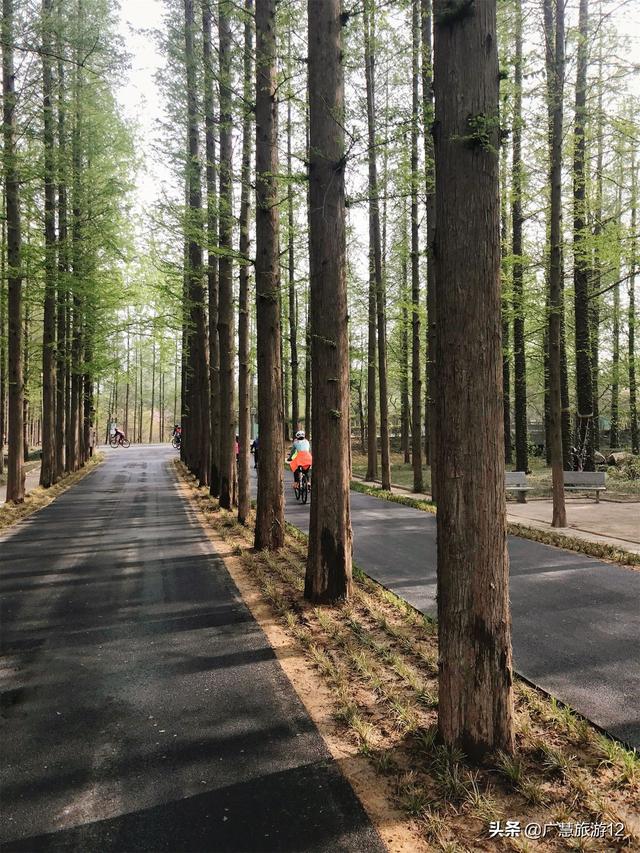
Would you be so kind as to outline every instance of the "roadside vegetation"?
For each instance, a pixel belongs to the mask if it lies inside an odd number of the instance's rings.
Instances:
[[[379,789],[402,814],[418,845],[441,851],[603,849],[602,840],[564,839],[554,832],[534,845],[523,838],[488,839],[491,821],[519,820],[523,826],[528,823],[623,823],[623,837],[606,839],[606,849],[636,849],[640,842],[640,760],[635,752],[610,739],[568,709],[516,677],[516,755],[497,755],[480,767],[469,765],[460,751],[446,748],[437,739],[438,675],[437,624],[356,569],[352,601],[331,608],[314,606],[302,599],[307,548],[305,535],[287,525],[284,548],[277,552],[255,551],[252,536],[253,511],[247,526],[240,525],[234,513],[222,509],[205,487],[200,487],[179,461],[175,470],[186,485],[203,524],[224,541],[295,646],[318,681],[330,692],[333,718],[341,737],[367,759],[379,779]]]

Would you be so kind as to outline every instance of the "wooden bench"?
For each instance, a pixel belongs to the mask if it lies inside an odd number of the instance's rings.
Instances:
[[[594,491],[596,496],[596,502],[599,502],[599,493],[606,490],[606,473],[599,471],[594,472],[576,471],[564,471],[564,486],[566,491]]]
[[[523,503],[526,502],[526,492],[530,490],[527,484],[526,473],[527,472],[518,471],[514,472],[505,472],[505,485],[506,491],[514,491],[518,493],[518,500]]]

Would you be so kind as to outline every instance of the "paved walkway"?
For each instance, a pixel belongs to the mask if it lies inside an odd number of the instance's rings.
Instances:
[[[510,584],[513,626],[514,664],[517,672],[627,743],[640,748],[640,572],[613,565],[576,553],[517,537],[509,537],[511,576]],[[351,497],[355,562],[371,576],[422,611],[434,615],[436,611],[436,520],[435,515],[353,491]],[[297,504],[287,481],[287,518],[305,532],[308,528],[309,507]]]
[[[80,853],[186,851],[380,851],[384,849],[354,793],[336,765],[202,529],[192,519],[174,483],[168,464],[171,449],[159,447],[110,452],[107,461],[42,511],[0,538],[2,756],[0,844],[4,853],[11,851],[76,851]]]
[[[552,500],[542,499],[529,499],[524,505],[511,500],[507,501],[507,520],[511,522],[542,530],[551,530],[555,533],[590,542],[612,546],[633,553],[640,554],[640,502],[623,502],[603,501],[596,503],[593,499],[567,496],[566,501],[568,527],[560,529],[551,527],[553,505]],[[415,494],[411,490],[398,486],[392,486],[392,491],[397,494],[428,501],[432,498],[427,494]],[[366,485],[379,488],[380,482],[367,482]]]

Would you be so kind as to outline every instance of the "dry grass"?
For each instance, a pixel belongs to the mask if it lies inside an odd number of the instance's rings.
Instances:
[[[306,537],[288,527],[286,548],[276,554],[253,550],[251,527],[243,527],[192,480],[179,461],[176,466],[205,522],[221,535],[286,633],[298,647],[324,690],[329,690],[332,713],[343,739],[367,759],[394,805],[404,813],[408,830],[424,845],[439,851],[596,849],[601,850],[640,849],[640,758],[602,735],[586,721],[517,679],[515,688],[517,756],[499,756],[480,770],[469,765],[462,754],[439,744],[437,734],[437,637],[434,623],[357,570],[352,601],[334,608],[314,607],[302,599],[306,551]],[[594,848],[586,839],[564,840],[554,831],[544,840],[530,842],[525,839],[489,839],[489,821],[508,819],[529,823],[623,822],[625,837],[596,840]]]
[[[91,458],[83,468],[66,476],[47,490],[39,486],[27,493],[24,502],[20,504],[6,503],[0,505],[0,532],[4,532],[13,525],[48,505],[61,494],[80,480],[104,460],[104,455],[99,453]]]

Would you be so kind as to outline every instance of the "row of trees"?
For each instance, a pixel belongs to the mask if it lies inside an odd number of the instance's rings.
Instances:
[[[283,384],[283,267],[289,281],[302,278],[295,263],[292,186],[304,187],[302,213],[308,220],[309,326],[314,473],[305,594],[310,601],[329,603],[349,598],[352,583],[349,493],[350,465],[350,375],[346,168],[355,161],[347,145],[344,62],[347,33],[364,44],[367,133],[369,263],[368,268],[369,345],[376,348],[378,369],[370,374],[369,395],[380,382],[377,407],[369,398],[369,419],[380,406],[383,471],[389,472],[390,456],[387,403],[386,276],[387,215],[382,216],[378,175],[375,86],[376,10],[371,2],[347,15],[338,0],[309,0],[308,39],[297,70],[290,68],[291,17],[300,12],[296,3],[279,15],[273,0],[246,1],[241,14],[228,0],[211,5],[184,0],[182,8],[169,5],[170,36],[163,44],[172,61],[182,58],[182,84],[170,89],[167,107],[182,118],[183,157],[177,137],[174,148],[186,202],[182,218],[183,306],[183,460],[227,510],[237,503],[240,522],[247,522],[249,504],[247,391],[250,371],[247,340],[249,273],[255,270],[255,321],[260,459],[255,528],[256,548],[279,549],[284,543],[283,459],[285,424]],[[435,238],[429,276],[433,317],[431,385],[435,423],[449,428],[430,432],[429,451],[437,472],[441,667],[441,732],[448,743],[460,743],[471,756],[513,746],[508,570],[505,541],[501,323],[498,80],[495,3],[453,14],[446,3],[409,5],[413,30],[411,122],[401,133],[410,140],[410,165],[405,224],[411,219],[411,286],[413,453],[417,478],[421,472],[424,363],[420,277],[419,192],[427,187],[429,226]],[[431,116],[431,29],[435,22],[434,145],[427,143],[429,169],[419,171],[418,144],[425,114],[419,111],[420,53],[427,51],[423,67]],[[300,175],[292,169],[291,115],[295,104],[305,119]],[[287,111],[287,169],[280,166],[279,112],[284,97]],[[255,253],[250,252],[250,196],[255,199]],[[234,127],[240,127],[239,164],[233,158]],[[240,457],[236,473],[233,436],[239,423]],[[240,191],[239,217],[234,220],[233,185]],[[254,20],[256,36],[255,70],[252,74]],[[483,460],[466,469],[460,459]],[[453,75],[460,83],[459,91],[448,84]],[[288,250],[280,248],[284,225]],[[255,174],[250,166],[255,144]]]
[[[2,34],[4,131],[2,156],[3,172],[2,282],[0,300],[0,466],[4,463],[4,435],[8,434],[7,499],[18,503],[24,499],[25,435],[42,439],[41,483],[45,488],[84,464],[91,450],[95,405],[95,379],[110,367],[109,339],[117,323],[123,285],[122,264],[126,249],[127,193],[132,152],[131,136],[120,118],[113,95],[115,77],[122,67],[113,6],[100,0],[78,0],[72,4],[43,0],[40,6],[3,0]]]
[[[158,144],[173,168],[149,221],[151,237],[133,271],[125,254],[128,134],[117,116],[110,91],[120,65],[107,0],[78,0],[69,7],[42,2],[19,110],[16,106],[13,73],[15,34],[29,26],[3,1],[4,166],[7,219],[5,262],[8,363],[10,499],[21,500],[23,384],[25,304],[33,306],[30,329],[41,329],[43,484],[84,460],[94,408],[120,420],[133,408],[137,435],[142,438],[141,381],[151,368],[152,411],[166,375],[183,417],[183,460],[203,485],[246,524],[250,509],[248,466],[251,396],[256,379],[260,459],[255,546],[276,549],[284,542],[283,468],[284,434],[303,420],[313,435],[315,464],[305,596],[315,602],[332,602],[350,596],[351,534],[349,515],[350,422],[358,423],[370,473],[390,485],[392,422],[397,411],[404,451],[413,462],[414,487],[421,490],[425,455],[438,505],[441,732],[469,754],[513,747],[508,579],[504,518],[504,461],[510,461],[513,418],[517,467],[527,468],[529,410],[544,417],[554,475],[554,522],[564,524],[562,477],[569,445],[576,437],[587,462],[597,434],[593,405],[605,398],[632,422],[635,403],[634,297],[637,161],[626,68],[607,59],[612,14],[605,0],[581,0],[572,24],[562,0],[508,0],[478,4],[417,0],[388,5],[366,0],[346,11],[338,1],[253,1],[166,0],[166,19],[157,36],[168,66],[159,79],[167,100]],[[36,260],[24,305],[25,233]],[[573,273],[574,311],[568,308],[568,270]],[[585,351],[592,385],[584,395]],[[240,434],[240,465],[235,465],[234,434]],[[626,354],[621,344],[624,314],[628,336]]]

